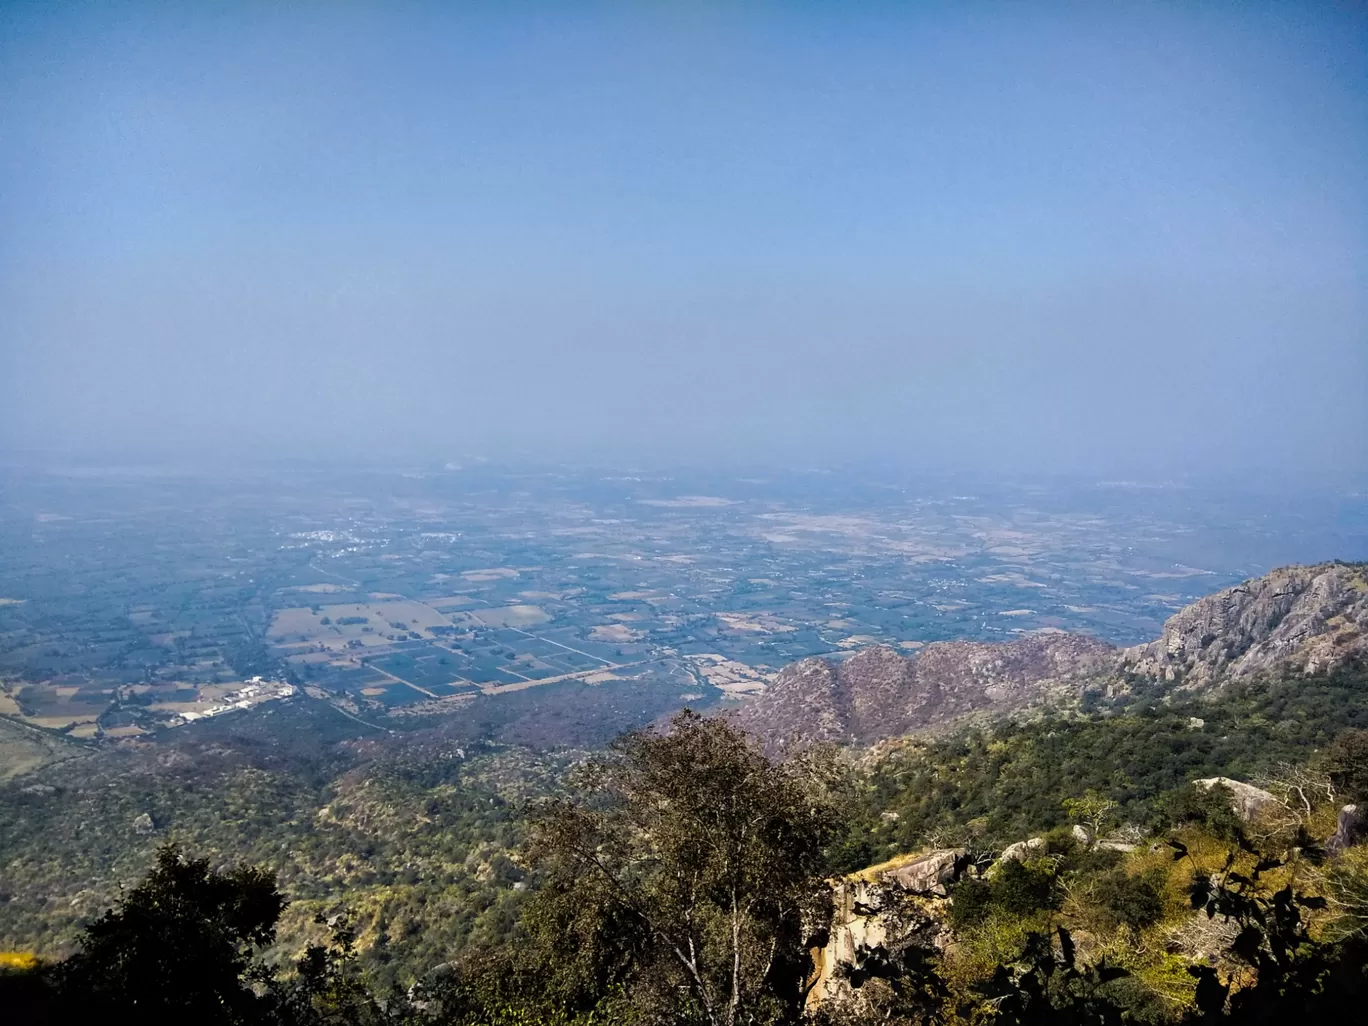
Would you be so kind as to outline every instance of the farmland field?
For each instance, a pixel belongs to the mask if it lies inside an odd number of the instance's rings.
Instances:
[[[475,730],[505,730],[486,702],[524,710],[522,695],[584,707],[537,714],[537,737],[587,728],[586,708],[623,722],[670,704],[719,705],[756,693],[787,662],[817,653],[836,657],[879,642],[907,650],[944,638],[993,640],[1064,628],[1127,644],[1154,636],[1167,616],[1191,600],[1285,562],[1368,556],[1368,514],[1351,495],[1272,506],[1255,494],[1184,488],[1137,489],[1091,482],[1018,485],[998,482],[868,480],[787,472],[751,477],[693,473],[601,475],[585,471],[438,467],[403,473],[313,470],[303,477],[264,471],[217,477],[84,476],[5,470],[0,509],[0,671],[5,682],[0,713],[51,734],[124,744],[187,724],[261,677],[275,702],[333,702],[353,729],[373,733],[459,711]]]

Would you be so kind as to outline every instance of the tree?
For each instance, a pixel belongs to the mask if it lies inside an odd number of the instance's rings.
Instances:
[[[1332,782],[1337,791],[1352,802],[1362,802],[1368,800],[1368,729],[1346,729],[1337,734],[1325,752],[1325,764]]]
[[[1059,942],[1057,951],[1050,933],[1028,932],[1018,958],[1011,963],[999,965],[990,980],[976,988],[983,1001],[979,1020],[996,1026],[1119,1026],[1125,1020],[1122,1008],[1113,1000],[1108,985],[1129,975],[1126,969],[1107,965],[1105,959],[1094,965],[1078,965],[1073,937],[1062,926],[1054,930]]]
[[[1110,822],[1118,804],[1095,790],[1088,790],[1082,797],[1066,799],[1063,804],[1067,813],[1084,827],[1088,834],[1087,843],[1090,848],[1095,845]]]
[[[613,756],[588,768],[578,799],[551,802],[535,826],[529,853],[549,877],[528,916],[548,936],[556,936],[562,954],[556,983],[568,997],[619,990],[642,1022],[703,1023],[710,1026],[797,1021],[814,971],[805,941],[831,919],[823,851],[840,831],[832,797],[832,775],[818,758],[774,764],[731,724],[684,711],[665,730],[636,733],[615,744]]]
[[[119,904],[85,929],[80,951],[57,968],[56,977],[63,998],[89,1020],[137,1018],[142,1023],[232,1024],[258,1021],[265,1012],[266,998],[259,992],[270,976],[253,954],[274,940],[276,923],[286,904],[270,872],[245,866],[227,873],[211,872],[207,859],[187,859],[174,844],[159,848],[155,868]]]

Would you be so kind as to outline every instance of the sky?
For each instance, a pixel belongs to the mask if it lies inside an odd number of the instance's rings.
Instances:
[[[1344,3],[545,4],[26,4],[0,4],[0,450],[50,453],[295,455],[404,461],[481,455],[633,463],[828,465],[879,459],[926,467],[1148,475],[1344,476],[1368,473],[1368,6]]]

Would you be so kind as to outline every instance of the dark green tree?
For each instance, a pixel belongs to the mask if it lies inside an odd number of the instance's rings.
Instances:
[[[1368,729],[1349,728],[1337,734],[1325,752],[1325,764],[1335,788],[1345,800],[1357,803],[1368,801]]]
[[[271,1005],[267,992],[270,974],[253,956],[274,940],[276,923],[286,904],[270,872],[245,866],[225,873],[212,872],[206,859],[187,859],[174,844],[159,849],[151,874],[109,911],[85,929],[79,952],[57,968],[56,983],[66,1005],[95,1021],[112,1015],[118,1021],[158,1023],[234,1024],[260,1021]]]
[[[998,1026],[1118,1026],[1125,1021],[1123,1009],[1110,992],[1109,985],[1130,975],[1125,969],[1107,965],[1104,960],[1095,965],[1078,965],[1072,935],[1060,926],[1056,931],[1058,948],[1050,934],[1037,932],[1028,934],[1019,957],[1012,963],[999,966],[991,979],[978,989],[982,1004],[976,1011],[978,1020]]]

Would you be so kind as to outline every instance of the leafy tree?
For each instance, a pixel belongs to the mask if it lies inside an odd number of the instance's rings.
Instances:
[[[345,914],[329,921],[320,915],[314,919],[316,923],[330,925],[331,932],[329,945],[310,945],[295,966],[296,974],[287,981],[274,981],[275,1019],[284,1026],[373,1026],[387,1021],[387,1016],[363,981],[358,969],[354,945],[355,933]]]
[[[1352,728],[1341,731],[1327,748],[1325,758],[1326,767],[1336,790],[1348,800],[1357,803],[1368,801],[1368,730]]]
[[[1129,875],[1122,871],[1116,870],[1098,877],[1090,895],[1111,925],[1128,927],[1131,931],[1138,931],[1159,921],[1163,914],[1163,901],[1158,889],[1150,880],[1143,877]]]
[[[212,872],[206,859],[187,859],[175,845],[159,849],[156,864],[148,877],[85,931],[80,951],[57,969],[58,986],[67,1001],[92,1020],[112,1016],[123,1019],[135,1016],[143,1023],[237,1024],[257,1021],[264,1014],[266,999],[260,994],[270,975],[253,954],[273,941],[277,921],[286,904],[269,872],[245,866],[226,873]]]
[[[830,916],[830,892],[824,880],[824,851],[838,833],[830,773],[818,760],[775,764],[724,719],[705,719],[687,711],[676,716],[667,730],[630,734],[615,746],[614,755],[589,767],[578,799],[551,802],[536,825],[529,853],[549,879],[529,914],[544,934],[555,932],[563,955],[554,974],[566,993],[620,990],[640,1022],[727,1024],[793,1022],[800,1017],[813,967],[805,942],[811,930],[824,928]]]
[[[1078,966],[1072,935],[1060,926],[1056,931],[1059,943],[1057,952],[1050,934],[1037,932],[1028,934],[1019,956],[1014,962],[1000,965],[990,980],[978,988],[979,996],[984,999],[979,1020],[999,1026],[1117,1026],[1124,1022],[1123,1010],[1108,992],[1108,985],[1129,975],[1127,970],[1101,962],[1091,966]]]
[[[995,915],[1021,919],[1043,910],[1057,907],[1055,872],[1051,863],[1044,861],[1025,862],[1005,859],[996,869],[990,879],[966,878],[955,887],[950,908],[950,920],[955,929],[960,930],[976,925]]]
[[[1088,833],[1087,843],[1090,847],[1096,844],[1111,821],[1119,803],[1090,788],[1083,796],[1065,799],[1063,804],[1068,815],[1082,825]]]
[[[1235,843],[1244,837],[1243,825],[1234,809],[1233,794],[1225,784],[1216,784],[1209,788],[1200,787],[1190,782],[1167,795],[1162,805],[1161,818],[1169,824],[1192,824],[1225,841]]]
[[[868,866],[876,861],[874,850],[865,831],[860,830],[851,834],[830,848],[828,856],[831,871],[836,874],[843,875],[855,872]]]

